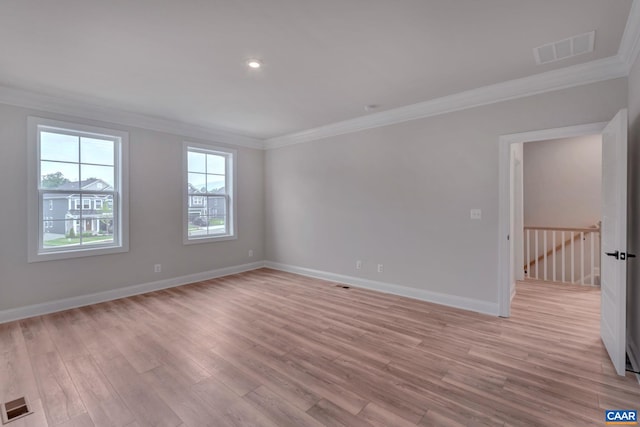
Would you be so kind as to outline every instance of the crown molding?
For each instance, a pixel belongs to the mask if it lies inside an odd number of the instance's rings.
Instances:
[[[551,71],[531,76],[482,87],[435,99],[331,124],[303,131],[265,140],[265,149],[272,149],[326,138],[373,128],[390,125],[496,103],[553,91],[628,76],[627,64],[618,55],[606,58]]]
[[[263,149],[263,140],[240,135],[227,131],[166,119],[158,118],[138,113],[124,111],[89,103],[77,101],[62,97],[57,97],[4,86],[0,86],[0,104],[6,104],[31,109],[81,118],[173,134],[189,138],[196,138],[229,145],[240,146],[257,149]]]
[[[618,55],[625,64],[627,68],[627,75],[628,75],[639,56],[640,52],[640,0],[634,0],[632,4],[627,22],[619,48]]]

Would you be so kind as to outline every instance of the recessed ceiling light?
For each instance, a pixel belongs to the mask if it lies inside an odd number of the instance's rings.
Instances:
[[[253,69],[257,69],[261,68],[262,64],[261,61],[260,61],[256,59],[252,59],[247,61],[247,65],[251,68]]]

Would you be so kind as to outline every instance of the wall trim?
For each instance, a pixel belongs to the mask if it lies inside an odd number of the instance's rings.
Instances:
[[[263,149],[263,142],[259,139],[241,135],[225,130],[190,124],[174,120],[159,118],[147,115],[98,105],[97,103],[85,102],[28,91],[4,86],[0,86],[0,104],[5,104],[57,114],[93,120],[102,122],[134,127],[177,135],[182,137],[195,138],[231,145],[259,149]]]
[[[235,266],[225,267],[208,271],[125,287],[101,292],[58,300],[0,311],[0,323],[3,323],[80,307],[160,290],[212,279],[262,268],[264,267],[264,261],[259,261]]]
[[[636,372],[640,372],[640,348],[629,335],[627,338],[627,354],[631,363],[632,367]],[[640,384],[640,374],[635,374],[637,380]]]
[[[307,268],[269,261],[265,261],[265,267],[277,270],[325,280],[333,282],[345,283],[353,286],[381,292],[415,299],[461,309],[497,316],[498,314],[498,304],[493,302],[484,301],[430,291],[394,284],[382,282]]]
[[[618,55],[563,68],[527,77],[490,85],[431,100],[323,126],[291,134],[265,140],[265,149],[271,149],[308,142],[349,133],[425,118],[539,94],[603,81],[628,76],[628,71],[625,63]]]

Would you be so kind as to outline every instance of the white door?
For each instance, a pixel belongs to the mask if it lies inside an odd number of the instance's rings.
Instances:
[[[625,372],[626,314],[626,233],[627,217],[627,109],[619,111],[603,132],[602,155],[602,212],[601,245],[601,336],[617,373],[623,376]]]

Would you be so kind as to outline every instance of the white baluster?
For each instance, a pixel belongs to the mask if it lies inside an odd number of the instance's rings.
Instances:
[[[547,251],[548,253],[547,246],[547,230],[543,230],[543,247],[544,245],[543,252],[543,263],[544,261],[543,270],[543,280],[547,282]]]
[[[552,280],[556,282],[556,232],[554,229],[552,232],[552,271]]]
[[[590,245],[591,267],[591,276],[590,285],[594,286],[595,282],[595,246],[594,242],[595,238],[595,233],[590,231],[589,235],[590,241]]]
[[[571,263],[571,283],[575,283],[575,265],[574,236],[574,232],[570,232]]]
[[[580,232],[581,240],[581,261],[580,259],[581,265],[581,269],[580,273],[581,277],[581,285],[584,285],[584,263],[585,259],[584,238],[584,232]]]
[[[531,230],[527,230],[527,276],[530,280],[531,278]]]
[[[535,244],[534,248],[535,252],[535,279],[538,279],[538,263],[539,265],[538,258],[539,258],[538,251],[538,230],[534,230],[534,234]]]
[[[560,281],[565,282],[566,280],[566,274],[565,263],[566,265],[565,258],[565,233],[566,232],[562,231],[562,239],[561,243],[562,245],[561,252],[562,256],[561,260],[562,264],[562,280]]]

